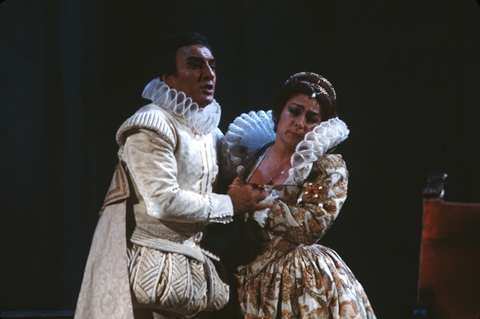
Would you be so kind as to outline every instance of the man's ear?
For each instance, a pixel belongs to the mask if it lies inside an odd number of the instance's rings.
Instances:
[[[171,87],[172,87],[174,78],[174,75],[163,75],[161,78],[164,83]]]

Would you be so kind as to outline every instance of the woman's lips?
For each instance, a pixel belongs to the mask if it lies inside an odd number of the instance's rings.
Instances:
[[[298,139],[302,139],[304,138],[304,134],[300,134],[292,131],[287,131],[287,133],[288,133],[294,138]]]

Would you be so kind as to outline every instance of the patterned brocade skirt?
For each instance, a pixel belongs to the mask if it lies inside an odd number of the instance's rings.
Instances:
[[[324,318],[343,319],[376,318],[372,308],[362,287],[348,267],[334,250],[321,245],[316,244],[309,246],[299,247],[271,262],[256,276],[252,273],[249,266],[240,267],[237,277],[239,281],[239,299],[243,314],[247,319],[260,318]]]

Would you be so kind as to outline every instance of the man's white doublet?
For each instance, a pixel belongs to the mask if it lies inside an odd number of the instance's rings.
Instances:
[[[133,206],[136,223],[136,228],[131,242],[162,250],[186,253],[202,259],[192,248],[198,250],[197,244],[201,237],[200,230],[204,225],[213,222],[230,222],[233,215],[233,209],[229,196],[212,193],[218,170],[215,147],[218,139],[223,134],[217,129],[210,133],[198,133],[188,125],[187,121],[154,104],[149,104],[141,109],[121,126],[117,135],[120,146],[119,157],[126,165],[138,202]],[[165,242],[165,240],[184,245],[184,248]]]
[[[169,253],[174,253],[193,258],[208,268],[213,266],[204,255],[211,255],[199,248],[202,226],[211,223],[226,223],[232,221],[233,207],[229,196],[212,193],[218,172],[216,145],[222,134],[217,127],[220,119],[220,107],[215,101],[202,109],[182,92],[177,92],[157,79],[146,86],[143,96],[154,102],[143,107],[123,123],[117,133],[117,141],[120,147],[118,154],[120,161],[108,192],[95,233],[86,267],[76,311],[75,318],[95,318],[99,319],[116,318],[133,319],[132,299],[128,273],[133,270],[131,244]],[[221,307],[228,299],[228,287],[225,289],[226,299],[208,297],[209,307]],[[132,209],[135,220],[135,229],[128,229],[127,219]]]

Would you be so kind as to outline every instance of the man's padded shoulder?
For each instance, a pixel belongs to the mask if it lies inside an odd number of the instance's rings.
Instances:
[[[176,144],[176,136],[172,122],[172,119],[170,114],[161,108],[154,104],[148,104],[140,109],[123,123],[118,130],[116,135],[116,139],[119,146],[123,146],[127,136],[127,132],[133,129],[145,129],[153,131],[160,135],[163,139],[173,146]]]
[[[221,130],[218,127],[214,129],[211,134],[212,134],[213,141],[216,143],[216,142],[221,141],[224,137],[224,135]]]

